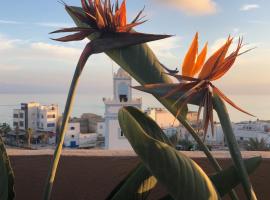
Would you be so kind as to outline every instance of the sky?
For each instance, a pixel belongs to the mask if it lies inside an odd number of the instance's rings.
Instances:
[[[247,48],[257,47],[250,52],[239,57],[233,68],[220,80],[214,83],[228,95],[270,95],[270,58],[270,16],[269,12],[270,1],[266,0],[196,0],[192,1],[186,0],[127,0],[128,17],[130,20],[145,6],[146,23],[137,27],[138,32],[173,34],[174,37],[149,44],[162,62],[171,68],[180,67],[184,56],[196,32],[199,32],[200,47],[202,48],[206,41],[209,45],[210,53],[217,49],[229,35],[234,36],[236,41],[239,36],[243,36]],[[0,93],[67,93],[78,57],[87,41],[64,43],[57,42],[49,39],[58,35],[48,35],[48,33],[60,28],[74,26],[72,21],[60,3],[56,0],[23,0],[19,1],[2,1],[0,5]],[[80,82],[79,93],[91,93],[105,96],[112,91],[112,71],[116,71],[118,67],[105,54],[98,54],[89,59]],[[80,0],[65,0],[68,5],[80,5]]]

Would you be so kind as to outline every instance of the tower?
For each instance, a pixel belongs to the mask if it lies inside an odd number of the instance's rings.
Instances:
[[[118,120],[118,111],[124,106],[133,106],[141,109],[142,105],[142,99],[138,98],[132,99],[132,91],[131,86],[132,80],[128,73],[121,68],[113,76],[113,99],[106,98],[102,98],[105,105],[105,126],[104,130],[105,142],[105,149],[116,149],[121,150],[121,149],[125,150],[132,149],[128,141],[125,137],[120,128]]]

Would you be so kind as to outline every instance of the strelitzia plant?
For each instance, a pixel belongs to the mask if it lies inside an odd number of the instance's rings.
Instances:
[[[243,40],[239,38],[236,50],[234,51],[227,57],[227,53],[234,39],[229,36],[225,44],[206,60],[207,50],[207,43],[203,48],[199,54],[198,51],[198,33],[196,33],[192,43],[184,59],[182,66],[182,74],[180,75],[173,72],[167,74],[174,77],[180,82],[174,85],[168,84],[153,84],[145,85],[142,87],[133,87],[137,89],[149,91],[169,87],[171,88],[164,94],[163,98],[167,98],[175,95],[180,96],[175,103],[180,102],[181,103],[177,113],[178,115],[186,105],[195,98],[199,105],[198,116],[199,117],[203,107],[203,127],[205,135],[210,123],[212,134],[214,129],[213,126],[214,123],[213,118],[213,104],[212,99],[213,95],[217,95],[222,99],[238,110],[249,115],[254,117],[255,116],[245,111],[238,106],[216,87],[213,82],[224,76],[227,71],[232,67],[237,57],[250,50],[241,53],[239,52],[243,45]],[[198,98],[198,93],[200,94],[200,98]]]
[[[204,108],[203,121],[204,134],[206,134],[209,124],[210,123],[213,132],[213,110],[215,108],[219,117],[230,151],[232,157],[242,179],[242,183],[248,199],[256,199],[255,193],[254,193],[247,174],[236,139],[233,133],[230,120],[224,102],[225,101],[238,110],[252,116],[253,115],[245,111],[235,104],[212,83],[214,81],[222,77],[233,65],[237,57],[250,50],[240,53],[240,51],[243,46],[243,40],[239,38],[237,48],[228,57],[227,55],[229,48],[232,44],[233,38],[229,37],[224,45],[220,48],[205,62],[207,51],[207,43],[198,55],[198,33],[196,33],[192,43],[184,59],[182,67],[182,76],[175,73],[167,74],[174,77],[180,82],[175,84],[151,84],[135,87],[137,89],[166,98],[170,97],[174,98],[176,102],[181,102],[178,105],[178,113],[189,103],[199,105],[198,116],[199,118],[202,108]]]
[[[44,199],[50,199],[55,176],[62,151],[65,134],[72,107],[74,101],[74,97],[80,76],[88,59],[91,55],[115,49],[122,48],[147,42],[171,37],[168,35],[159,35],[140,33],[131,30],[132,28],[145,22],[140,19],[142,12],[141,10],[136,18],[131,23],[127,24],[126,7],[126,0],[123,1],[120,7],[118,5],[118,0],[114,7],[110,1],[99,1],[101,0],[90,1],[82,0],[83,13],[78,12],[71,7],[65,4],[65,8],[77,18],[84,25],[80,27],[67,28],[51,32],[54,33],[61,33],[76,32],[73,34],[53,40],[65,42],[82,40],[87,37],[91,37],[91,40],[85,47],[81,55],[76,68],[70,88],[63,117],[59,140],[54,154],[53,161],[49,174],[44,195]]]
[[[164,74],[164,69],[167,71],[164,67],[159,61],[153,52],[147,44],[140,44],[138,45],[129,46],[127,47],[108,50],[104,52],[106,54],[114,61],[132,76],[137,81],[142,85],[152,83],[172,83],[172,79]],[[155,187],[156,183],[155,178],[150,174],[141,163],[124,181],[118,186],[121,187],[121,191],[115,190],[112,193],[109,197],[109,199],[121,199],[121,194],[128,192],[129,194],[131,191],[137,191],[138,187],[143,191],[148,193]],[[181,123],[190,133],[202,149],[206,155],[212,165],[217,172],[221,172],[222,169],[207,147],[197,133],[187,121],[185,118],[186,111],[177,116],[177,118]],[[78,7],[66,7],[66,10],[71,17],[79,28],[91,28],[91,25],[86,23],[81,20],[81,16],[85,16],[85,9]],[[177,111],[173,105],[174,101],[168,98],[166,99],[161,97],[157,95],[153,95],[173,114],[176,115]],[[90,34],[87,38],[91,40],[95,38],[95,34]],[[134,186],[134,182],[138,182],[138,186]],[[133,198],[131,195],[127,197]],[[140,191],[139,194],[143,194]],[[140,182],[138,179],[139,176]],[[125,198],[127,200],[126,195]]]

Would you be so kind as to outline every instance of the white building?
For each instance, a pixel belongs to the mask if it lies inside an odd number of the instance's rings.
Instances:
[[[64,145],[65,147],[74,148],[86,148],[95,147],[96,145],[97,138],[97,134],[93,133],[86,133],[82,134],[80,131],[80,123],[78,122],[69,122],[68,125],[64,140]]]
[[[125,137],[123,133],[120,128],[118,120],[118,112],[121,107],[126,106],[132,106],[141,109],[142,103],[142,98],[137,98],[133,99],[132,97],[131,82],[131,78],[124,70],[120,68],[116,74],[114,74],[113,81],[113,99],[104,98],[103,101],[105,105],[105,121],[103,125],[101,123],[100,125],[105,127],[99,128],[104,130],[105,144],[105,149],[117,149],[121,150],[132,149],[132,148],[128,141]],[[103,130],[98,130],[101,132]]]
[[[64,140],[64,146],[66,147],[75,148],[79,147],[80,128],[80,123],[78,122],[74,123],[68,123],[68,125]]]
[[[164,129],[174,127],[178,127],[180,125],[178,119],[177,121],[174,115],[173,115],[164,108],[149,108],[144,112],[149,116],[159,125],[161,129]]]
[[[259,140],[264,139],[269,146],[270,144],[270,123],[265,121],[261,121],[257,120],[258,121],[251,121],[235,123],[233,124],[233,128],[236,138],[239,143],[244,143],[250,139],[255,139],[257,138]]]
[[[31,102],[29,103],[21,103],[21,108],[19,109],[14,109],[13,112],[13,127],[15,128],[19,127],[19,130],[26,130],[30,128],[34,131],[39,131],[56,133],[56,129],[57,121],[59,117],[59,109],[58,105],[53,104],[51,105],[45,106],[35,102]]]

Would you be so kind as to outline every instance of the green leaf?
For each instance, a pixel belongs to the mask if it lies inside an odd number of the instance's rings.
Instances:
[[[125,107],[120,110],[119,115],[119,122],[122,130],[135,151],[139,156],[145,165],[159,181],[161,183],[166,187],[170,195],[176,200],[185,199],[195,200],[202,199],[200,200],[209,199],[218,199],[218,195],[212,183],[208,177],[198,165],[193,161],[167,144],[159,141],[150,136],[139,122],[138,124],[136,115],[140,111],[132,107]]]
[[[13,173],[8,156],[2,139],[0,135],[0,199],[3,200],[11,200],[15,198],[14,185],[14,177]]]
[[[238,172],[235,166],[233,165],[227,169],[210,177],[210,178],[215,186],[221,197],[222,197],[235,187],[241,182]],[[262,158],[260,157],[256,157],[252,158],[244,160],[244,163],[246,167],[248,174],[250,174],[254,172],[258,167],[262,161]]]
[[[123,181],[120,182],[106,199],[107,200],[133,200],[138,199],[142,200],[147,198],[152,189],[156,186],[157,182],[157,181],[145,167],[143,164],[139,164],[132,172],[125,177]]]
[[[157,181],[143,164],[140,164],[137,168],[130,173],[112,192],[107,199],[124,200],[145,199],[151,191],[156,185]],[[146,116],[141,112],[133,108],[133,115],[136,119],[140,126],[149,133],[149,135],[157,140],[161,141],[170,145],[172,145],[169,139],[163,132],[159,127],[150,117]]]
[[[228,112],[225,105],[223,101],[219,96],[215,94],[213,97],[213,105],[218,115],[227,144],[233,161],[236,167],[238,173],[237,173],[240,179],[245,193],[248,199],[257,200],[256,195],[252,187],[251,183],[249,179],[248,174],[243,161],[241,153],[239,148],[238,143],[234,134]]]

